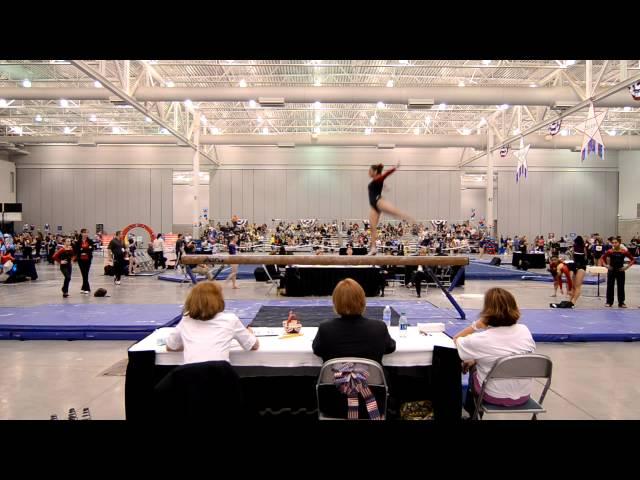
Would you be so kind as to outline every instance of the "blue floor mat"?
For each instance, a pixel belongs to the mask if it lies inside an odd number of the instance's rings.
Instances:
[[[637,311],[630,309],[591,310],[573,309],[541,309],[521,310],[522,317],[519,321],[526,325],[531,330],[534,340],[538,342],[583,342],[636,341],[640,340],[640,316]],[[467,320],[453,320],[447,322],[446,331],[451,337],[467,326],[478,317],[479,310],[466,310]]]
[[[180,314],[182,306],[173,304],[156,305],[126,304],[53,304],[30,307],[0,307],[0,339],[130,339],[135,340],[143,338],[155,330],[173,322]]]

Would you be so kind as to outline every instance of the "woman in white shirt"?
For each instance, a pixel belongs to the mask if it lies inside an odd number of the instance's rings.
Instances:
[[[470,391],[477,396],[486,377],[498,359],[511,355],[533,353],[536,347],[530,331],[525,325],[517,323],[520,315],[515,299],[511,293],[501,288],[492,288],[486,292],[483,309],[478,320],[453,337],[459,354],[464,363],[463,369],[466,373],[470,367],[474,367],[469,379]],[[533,383],[531,379],[499,379],[490,381],[485,391],[484,401],[491,404],[509,406],[521,405],[527,402],[531,393]],[[467,395],[466,411],[474,408],[471,395]]]
[[[166,267],[165,263],[164,250],[164,241],[160,232],[156,238],[153,242],[154,262],[154,268],[157,269],[160,265],[164,270]]]
[[[183,318],[167,339],[167,351],[184,351],[184,364],[211,361],[229,361],[229,354],[234,338],[244,350],[258,350],[259,342],[253,333],[250,327],[244,327],[240,320],[234,313],[224,313],[225,304],[220,286],[214,282],[200,282],[192,289],[185,302]]]

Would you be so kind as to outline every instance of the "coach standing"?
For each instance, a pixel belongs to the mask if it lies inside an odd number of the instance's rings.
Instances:
[[[621,249],[621,237],[612,238],[612,248],[607,250],[600,260],[600,264],[608,268],[607,282],[606,303],[606,307],[612,307],[614,299],[614,282],[617,282],[618,294],[618,302],[619,308],[627,308],[625,304],[625,292],[624,288],[625,282],[625,271],[632,266],[635,262],[634,258],[627,249]],[[630,260],[627,266],[624,265],[625,256]]]
[[[89,271],[91,266],[94,247],[94,242],[88,237],[87,228],[81,229],[79,238],[75,241],[74,248],[79,268],[81,272],[83,281],[81,289],[81,294],[89,294],[91,290],[89,282]]]

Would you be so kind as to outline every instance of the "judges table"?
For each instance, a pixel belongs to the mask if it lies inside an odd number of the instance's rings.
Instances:
[[[287,296],[308,296],[312,295],[323,296],[331,295],[338,282],[346,278],[351,278],[357,281],[363,288],[366,296],[377,296],[380,290],[382,280],[380,267],[372,266],[298,265],[286,267],[283,283]]]
[[[260,348],[256,351],[245,351],[234,341],[229,360],[240,376],[245,396],[254,412],[269,409],[273,412],[284,408],[315,410],[315,385],[323,360],[312,353],[312,343],[318,327],[303,327],[301,336],[282,338],[283,328],[256,327],[252,329],[260,341]],[[434,414],[442,418],[460,418],[461,392],[460,361],[452,339],[444,333],[419,334],[418,327],[410,327],[406,337],[399,337],[398,327],[390,327],[390,335],[396,340],[396,352],[384,356],[383,361],[391,393],[404,400],[432,398],[434,403]],[[174,328],[161,328],[132,346],[127,353],[129,358],[125,390],[126,415],[128,420],[144,419],[148,415],[153,399],[153,388],[171,369],[183,364],[183,352],[167,352],[165,345],[166,339]]]
[[[512,266],[519,267],[522,259],[530,263],[528,268],[535,268],[542,269],[546,268],[546,259],[545,254],[541,252],[537,253],[529,253],[523,254],[519,252],[513,252],[512,262]]]

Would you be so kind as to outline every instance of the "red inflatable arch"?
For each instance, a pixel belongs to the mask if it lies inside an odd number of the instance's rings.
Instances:
[[[127,226],[122,230],[122,234],[125,239],[129,231],[135,228],[142,228],[147,231],[150,236],[152,241],[155,239],[153,230],[148,226],[144,224],[138,224],[131,224]]]

